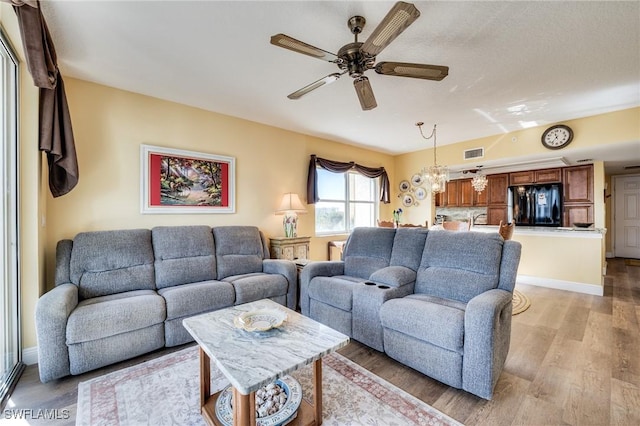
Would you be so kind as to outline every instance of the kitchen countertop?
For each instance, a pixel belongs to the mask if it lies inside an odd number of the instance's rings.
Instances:
[[[603,236],[606,232],[606,228],[594,228],[560,227],[545,227],[523,226],[516,226],[514,229],[514,235],[555,236],[561,236],[585,238],[603,238]],[[470,230],[477,232],[498,232],[498,226],[492,225],[474,225]]]

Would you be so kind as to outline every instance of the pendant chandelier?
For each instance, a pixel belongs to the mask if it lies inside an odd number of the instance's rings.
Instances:
[[[423,168],[421,172],[423,178],[426,183],[429,190],[434,194],[445,192],[446,188],[446,184],[449,180],[449,170],[447,166],[438,165],[437,160],[437,155],[436,148],[437,150],[436,137],[436,125],[434,124],[433,130],[430,136],[425,137],[422,128],[423,122],[419,122],[415,124],[419,128],[421,136],[426,140],[433,139],[433,143],[434,165]]]
[[[482,174],[478,171],[471,181],[471,184],[475,191],[480,192],[481,192],[487,187],[488,181],[487,177],[483,174]]]

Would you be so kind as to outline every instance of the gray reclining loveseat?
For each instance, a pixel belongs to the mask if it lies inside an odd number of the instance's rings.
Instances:
[[[193,340],[182,324],[182,318],[230,306],[267,298],[294,309],[297,302],[297,274],[295,265],[292,261],[270,259],[267,241],[258,228],[249,226],[229,226],[212,228],[207,226],[170,226],[143,229],[87,232],[78,234],[73,240],[62,240],[57,244],[55,287],[40,298],[36,307],[36,326],[40,380],[45,382],[71,374],[78,374],[143,354],[167,346],[176,346]]]
[[[309,263],[301,273],[301,306],[303,314],[332,327],[377,350],[386,352],[389,356],[427,375],[455,388],[460,388],[486,399],[491,399],[494,387],[502,370],[509,349],[513,293],[522,246],[516,241],[504,241],[498,233],[435,231],[417,228],[357,228],[351,234],[344,248],[343,260]]]

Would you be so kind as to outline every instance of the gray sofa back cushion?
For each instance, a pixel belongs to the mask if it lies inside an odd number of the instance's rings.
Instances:
[[[152,228],[152,241],[155,258],[155,270],[156,288],[162,288],[189,283],[212,280],[216,279],[216,262],[213,235],[209,226],[164,226]]]
[[[420,264],[423,250],[428,231],[426,228],[398,228],[395,235],[390,263],[391,266],[403,266],[416,271]]]
[[[372,273],[379,269],[389,266],[394,239],[396,230],[392,228],[368,228],[364,227],[354,229],[349,237],[344,249],[343,257],[344,261],[344,275],[368,279]]]
[[[102,231],[80,233],[74,239],[70,262],[70,276],[71,282],[79,287],[79,295],[82,299],[136,290],[155,289],[154,270],[154,258],[151,240],[151,231],[146,229]]]
[[[260,232],[257,227],[247,226],[225,226],[221,227],[214,227],[213,230],[217,267],[217,279],[220,280],[230,276],[253,273],[258,272],[262,272],[262,262],[265,257],[263,241]]]
[[[431,231],[427,236],[422,259],[418,273],[414,292],[460,301],[466,303],[472,298],[490,289],[497,288],[499,280],[502,251],[504,240],[496,233],[437,231]]]

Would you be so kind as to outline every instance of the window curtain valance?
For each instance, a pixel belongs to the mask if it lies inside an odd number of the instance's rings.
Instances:
[[[320,158],[315,155],[311,155],[308,174],[307,189],[307,204],[314,204],[319,201],[317,185],[317,167],[320,167],[331,172],[338,173],[344,173],[353,170],[367,177],[372,178],[380,177],[380,201],[386,204],[390,203],[390,186],[389,179],[384,167],[377,168],[373,168],[360,165],[353,162],[339,162],[326,159]]]
[[[68,106],[63,81],[58,69],[56,53],[51,36],[41,11],[39,0],[0,0],[12,4],[18,19],[22,42],[28,68],[35,85],[40,88],[39,105],[39,150],[46,152],[49,169],[49,185],[51,193],[55,197],[67,194],[78,184],[79,174],[75,145]]]

